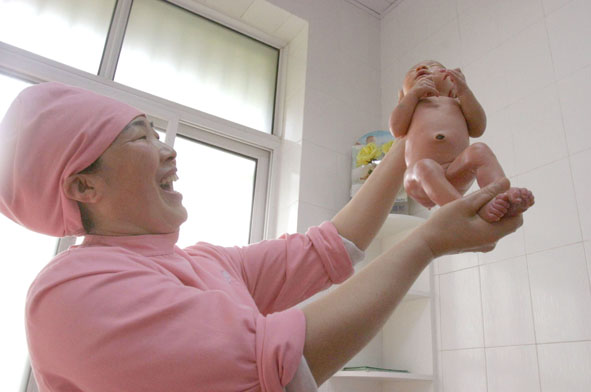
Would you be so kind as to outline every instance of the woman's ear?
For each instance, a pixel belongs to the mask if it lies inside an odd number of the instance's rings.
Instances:
[[[400,102],[403,98],[404,97],[404,93],[402,89],[400,89],[398,93],[398,103],[400,103]]]
[[[64,192],[68,198],[79,202],[92,204],[97,202],[100,198],[99,194],[96,187],[96,177],[91,174],[82,174],[79,173],[70,175],[64,182],[63,187]]]

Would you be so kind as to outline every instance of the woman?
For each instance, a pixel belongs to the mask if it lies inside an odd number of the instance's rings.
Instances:
[[[353,273],[352,260],[360,259],[385,220],[401,183],[404,170],[404,142],[397,143],[353,199],[330,221],[309,229],[305,235],[296,234],[243,247],[226,248],[200,242],[183,250],[175,247],[179,227],[186,218],[181,195],[172,188],[176,178],[175,151],[160,141],[143,114],[129,106],[88,91],[56,83],[44,83],[24,90],[10,108],[0,126],[0,211],[25,227],[50,235],[85,235],[84,243],[60,254],[39,274],[27,297],[26,324],[32,367],[41,391],[162,391],[313,390],[338,370],[375,335],[419,274],[432,259],[444,254],[468,250],[491,250],[498,239],[515,230],[523,223],[520,216],[489,224],[478,217],[478,208],[509,187],[506,179],[438,210],[428,221],[333,292],[299,310],[293,306],[334,283],[342,283]]]

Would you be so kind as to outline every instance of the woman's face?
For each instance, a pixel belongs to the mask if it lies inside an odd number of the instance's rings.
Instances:
[[[172,184],[176,179],[176,153],[174,149],[159,140],[157,134],[145,117],[141,116],[133,120],[118,136],[101,157],[101,164],[95,174],[101,178],[101,199],[97,205],[99,215],[93,214],[97,233],[109,235],[131,235],[169,233],[176,231],[187,218],[187,213],[182,204],[182,195],[174,190]]]

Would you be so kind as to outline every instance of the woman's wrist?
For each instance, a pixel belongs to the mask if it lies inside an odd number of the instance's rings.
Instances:
[[[408,239],[412,241],[414,246],[418,248],[422,249],[428,252],[427,257],[430,261],[440,256],[438,249],[434,240],[435,236],[430,232],[429,227],[429,222],[427,221],[418,227],[413,231],[409,234]]]

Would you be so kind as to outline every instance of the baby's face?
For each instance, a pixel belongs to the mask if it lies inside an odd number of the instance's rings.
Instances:
[[[437,62],[428,60],[421,62],[413,66],[407,73],[403,82],[403,91],[405,95],[415,84],[420,77],[426,75],[430,75],[433,79],[437,88],[438,88],[442,85],[443,81],[444,74],[439,71],[445,69],[446,69],[443,65]]]

